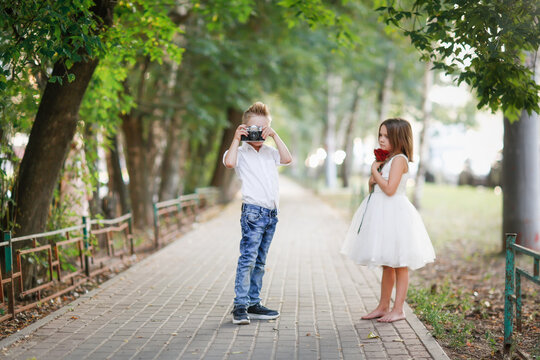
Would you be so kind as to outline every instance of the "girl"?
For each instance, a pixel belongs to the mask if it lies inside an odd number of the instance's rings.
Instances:
[[[412,160],[413,146],[411,126],[405,119],[387,119],[379,126],[379,146],[390,154],[384,162],[375,161],[372,165],[369,185],[373,192],[360,206],[354,216],[341,251],[356,262],[362,265],[383,267],[380,301],[378,306],[370,313],[362,317],[362,319],[376,319],[381,322],[390,322],[405,319],[403,307],[407,292],[409,279],[408,270],[422,267],[427,263],[435,261],[435,254],[421,217],[406,196],[406,186],[408,171],[408,162]],[[396,286],[396,294],[393,308],[390,312],[390,303],[394,282]]]

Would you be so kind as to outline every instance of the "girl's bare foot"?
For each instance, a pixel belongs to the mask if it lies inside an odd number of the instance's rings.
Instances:
[[[361,319],[368,320],[382,317],[389,313],[388,310],[389,309],[381,309],[377,308],[370,313],[366,315],[361,317]]]
[[[381,322],[390,323],[396,321],[403,320],[406,318],[404,313],[403,311],[399,312],[397,312],[393,310],[394,311],[389,312],[385,315],[376,321]]]

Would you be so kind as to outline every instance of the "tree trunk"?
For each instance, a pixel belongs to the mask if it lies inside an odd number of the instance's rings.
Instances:
[[[395,61],[392,57],[388,61],[384,80],[379,95],[380,110],[379,115],[379,124],[387,118],[388,114],[391,100],[392,90],[394,78],[395,68]]]
[[[212,152],[216,139],[216,131],[212,131],[207,134],[207,138],[204,143],[202,141],[198,141],[195,147],[191,149],[188,153],[190,153],[190,161],[189,174],[185,178],[185,184],[186,190],[192,192],[198,187],[206,186],[208,183],[208,177],[213,175],[209,170],[212,165],[207,163],[208,154]]]
[[[92,191],[92,197],[88,200],[90,212],[90,216],[94,218],[98,215],[103,215],[103,211],[99,195],[100,186],[98,165],[97,162],[98,158],[97,154],[98,148],[96,132],[93,124],[87,123],[86,122],[84,132],[84,154],[90,177],[93,178],[94,185]]]
[[[534,113],[529,114],[523,109],[519,121],[512,123],[505,117],[504,122],[504,136],[502,182],[503,188],[503,252],[505,247],[505,233],[517,233],[517,243],[532,249],[540,250],[540,173],[538,132],[538,114]],[[525,64],[534,71],[537,66],[534,62],[536,58],[535,53],[529,52]]]
[[[86,184],[83,179],[89,175],[88,172],[89,167],[87,161],[85,144],[80,134],[77,134],[72,142],[61,173],[60,180],[58,184],[58,191],[59,195],[58,200],[60,208],[67,207],[70,211],[56,210],[57,211],[62,211],[61,220],[71,224],[79,223],[81,220],[81,216],[86,216],[90,215],[89,210],[90,201],[88,202],[89,192]]]
[[[109,176],[108,187],[109,192],[108,196],[110,203],[108,207],[109,211],[109,217],[116,217],[120,215],[125,214],[130,211],[129,202],[128,191],[122,175],[122,172],[120,160],[120,155],[117,134],[109,138],[111,145],[106,157],[108,173]]]
[[[351,111],[348,117],[348,121],[344,135],[343,146],[346,152],[346,156],[342,165],[341,170],[341,175],[343,182],[343,187],[349,187],[349,179],[351,171],[354,158],[353,149],[353,141],[356,122],[358,121],[358,115],[360,107],[361,100],[361,96],[363,92],[363,88],[359,85],[356,92],[355,92]]]
[[[419,210],[421,206],[421,202],[425,180],[426,167],[429,145],[429,140],[428,133],[431,122],[432,104],[429,98],[429,94],[433,83],[433,70],[431,72],[432,62],[427,62],[425,65],[425,69],[423,81],[422,106],[422,111],[423,117],[422,121],[423,125],[420,135],[419,144],[419,158],[418,167],[415,179],[415,187],[413,197],[413,204]]]
[[[242,122],[242,118],[243,112],[237,109],[231,107],[227,109],[227,118],[229,126],[223,130],[220,148],[218,154],[211,183],[211,185],[220,188],[223,202],[231,201],[238,190],[238,184],[234,180],[234,169],[227,169],[223,164],[222,159],[225,152],[230,146],[237,128]]]
[[[326,125],[325,144],[327,155],[325,163],[325,172],[326,186],[331,189],[337,188],[337,167],[333,157],[336,150],[336,143],[337,107],[339,100],[338,96],[341,88],[342,79],[339,76],[329,73],[327,77],[327,104]]]
[[[15,194],[16,210],[17,236],[39,233],[45,229],[53,193],[58,181],[58,177],[76,131],[77,126],[79,106],[91,77],[99,61],[95,59],[87,62],[78,62],[69,70],[77,77],[71,84],[65,80],[63,85],[56,83],[47,83],[30,135],[20,167],[17,188]],[[58,62],[54,67],[52,76],[62,76],[65,72],[64,62]]]
[[[519,121],[512,123],[505,117],[504,122],[503,172],[502,176],[503,194],[503,250],[506,233],[518,233],[517,242],[522,245],[533,249],[540,250],[540,242],[539,238],[540,228],[540,175],[538,145],[538,115],[534,113],[530,116],[523,110]]]
[[[167,112],[165,123],[169,125],[167,131],[167,140],[165,149],[162,158],[160,173],[160,179],[158,197],[160,201],[176,198],[180,195],[180,153],[181,145],[184,141],[181,137],[181,118],[179,113],[174,107],[170,107]],[[172,61],[170,76],[167,85],[167,96],[172,99],[174,94],[174,89],[177,82],[179,65]]]
[[[157,150],[154,146],[154,130],[155,125],[150,122],[145,123],[144,114],[133,109],[129,114],[121,115],[122,121],[122,127],[125,140],[124,153],[126,157],[126,162],[129,175],[129,193],[134,227],[139,230],[145,230],[153,225],[153,204],[154,184],[152,175],[158,170],[154,162]],[[139,80],[136,95],[136,102],[138,105],[142,104],[146,86],[147,74],[150,63],[150,59],[147,55],[139,65],[140,67]],[[129,92],[127,82],[123,83],[127,93]]]
[[[122,115],[122,127],[125,137],[125,143],[127,165],[129,176],[129,192],[133,218],[133,224],[138,230],[143,230],[149,227],[153,224],[152,196],[150,179],[148,175],[149,169],[149,165],[147,162],[147,148],[144,136],[144,126],[142,116],[133,116],[132,114]]]
[[[184,165],[180,162],[182,149],[185,148],[184,143],[187,143],[187,139],[181,139],[180,132],[180,121],[179,116],[175,116],[171,121],[167,134],[167,145],[163,155],[161,171],[161,179],[159,193],[159,197],[160,201],[176,198],[181,194],[180,189],[181,178],[180,177],[180,167]]]

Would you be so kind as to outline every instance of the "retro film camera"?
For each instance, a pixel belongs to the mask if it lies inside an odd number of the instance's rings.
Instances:
[[[248,135],[242,135],[241,138],[242,141],[253,142],[262,142],[265,140],[262,136],[262,126],[252,125],[247,128]]]

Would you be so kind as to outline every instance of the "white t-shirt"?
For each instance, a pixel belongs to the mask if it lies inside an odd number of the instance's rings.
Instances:
[[[285,165],[280,163],[280,156],[278,150],[267,145],[263,145],[258,152],[250,145],[244,142],[238,149],[235,171],[242,183],[242,199],[243,203],[255,205],[270,209],[278,209],[279,205],[279,187],[277,165]],[[228,151],[223,154],[223,162]]]

